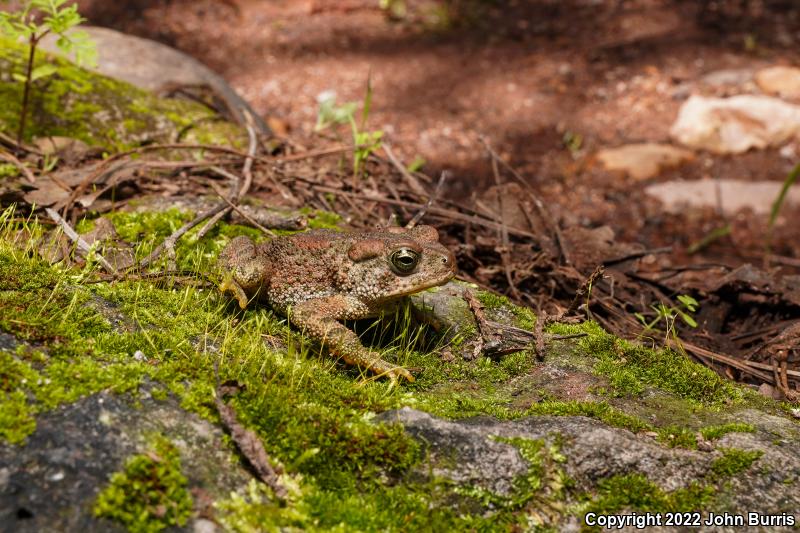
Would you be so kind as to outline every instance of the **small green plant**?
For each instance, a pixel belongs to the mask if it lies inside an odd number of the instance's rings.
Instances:
[[[562,140],[564,147],[567,148],[570,153],[573,157],[577,157],[578,154],[583,146],[584,137],[579,133],[570,131],[566,131],[563,135]]]
[[[353,163],[353,175],[359,176],[363,164],[371,154],[380,149],[384,132],[380,130],[369,131],[365,129],[371,108],[372,91],[370,75],[367,80],[367,89],[362,105],[360,124],[356,122],[355,115],[358,103],[352,102],[336,104],[336,97],[333,92],[325,93],[319,98],[319,108],[317,122],[315,130],[320,131],[337,124],[350,124],[354,148]]]
[[[192,500],[187,487],[187,479],[181,472],[180,455],[176,447],[163,436],[156,436],[153,441],[152,449],[145,454],[135,455],[128,460],[123,471],[114,474],[109,485],[99,494],[94,506],[94,515],[120,521],[132,532],[156,532],[171,526],[184,526],[192,511]]]
[[[406,4],[405,0],[379,0],[379,8],[384,11],[391,20],[402,20],[408,15],[408,7]]]
[[[787,176],[782,185],[780,192],[772,204],[768,223],[766,243],[766,250],[768,256],[771,250],[772,233],[776,222],[785,200],[787,194],[790,187],[794,185],[800,175],[800,164],[797,164]]]
[[[677,334],[675,328],[675,322],[678,317],[687,325],[693,328],[697,327],[697,323],[692,316],[699,306],[699,303],[692,297],[688,295],[678,295],[679,306],[673,305],[668,306],[661,302],[651,305],[656,314],[655,318],[649,320],[641,313],[635,313],[634,315],[644,326],[644,333],[654,330],[659,323],[663,322],[667,336],[677,339]]]
[[[0,12],[0,32],[14,40],[24,40],[29,46],[28,58],[24,74],[12,73],[14,79],[24,84],[23,98],[16,141],[22,143],[29,104],[30,92],[32,83],[55,73],[57,69],[55,65],[47,63],[34,67],[36,50],[42,39],[50,33],[59,35],[56,44],[61,51],[68,55],[72,55],[78,65],[92,65],[96,63],[96,48],[85,31],[74,31],[67,36],[66,32],[86,20],[79,15],[76,5],[64,5],[70,0],[26,0],[19,10],[11,12]]]

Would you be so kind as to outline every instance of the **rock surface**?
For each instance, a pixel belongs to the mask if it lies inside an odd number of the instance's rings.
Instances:
[[[96,74],[49,54],[37,54],[36,66],[47,64],[55,66],[57,70],[53,74],[33,84],[31,95],[32,104],[26,126],[25,137],[29,139],[40,137],[67,137],[108,149],[124,149],[150,142],[169,142],[180,141],[233,145],[245,142],[246,134],[243,129],[230,122],[215,120],[220,116],[208,107],[194,102],[172,98],[162,98],[127,83]],[[11,77],[9,73],[22,70],[27,57],[27,49],[0,36],[0,101],[5,102],[0,108],[0,130],[17,131],[24,86]]]
[[[686,210],[708,207],[715,208],[720,207],[725,214],[733,214],[740,210],[749,209],[758,214],[768,214],[782,188],[782,182],[751,182],[729,179],[718,180],[684,181],[672,181],[650,185],[645,190],[648,195],[661,201],[666,212],[679,213]],[[792,186],[786,193],[784,204],[800,205],[800,189]]]
[[[765,92],[779,96],[783,98],[796,99],[800,98],[800,68],[783,66],[774,66],[763,69],[756,73],[755,80],[758,86]]]
[[[604,166],[608,170],[624,172],[636,180],[645,180],[657,175],[662,169],[678,165],[694,158],[692,151],[664,144],[652,143],[640,143],[611,148],[602,149],[598,152],[596,157]]]
[[[119,526],[109,521],[95,518],[91,509],[98,492],[107,484],[111,474],[121,469],[128,456],[146,451],[146,438],[154,432],[162,433],[176,445],[181,453],[182,469],[189,480],[189,487],[200,487],[212,498],[224,497],[230,492],[245,485],[250,476],[242,467],[231,461],[229,449],[223,442],[221,429],[193,414],[187,413],[172,400],[156,401],[145,397],[138,408],[134,406],[131,399],[105,392],[81,400],[38,417],[37,428],[23,447],[0,444],[0,531],[28,532],[57,531],[124,531]]]
[[[690,148],[708,150],[719,154],[734,153],[741,153],[753,148],[760,149],[778,145],[796,136],[800,130],[800,107],[770,96],[741,95],[728,98],[712,98],[694,95],[683,104],[670,132],[673,138]]]
[[[256,126],[264,136],[271,134],[268,126],[250,106],[223,78],[194,58],[175,49],[155,41],[125,34],[108,28],[89,26],[81,26],[77,29],[87,32],[96,45],[98,57],[96,72],[131,84],[143,89],[158,93],[184,87],[208,86],[223,100],[227,109],[239,123],[245,123],[245,110],[253,117]],[[58,54],[59,50],[56,44],[57,36],[51,34],[43,39],[41,45],[43,49]]]
[[[597,478],[638,473],[658,482],[667,491],[685,488],[694,481],[712,477],[715,462],[722,456],[722,451],[732,448],[763,453],[752,466],[733,478],[722,492],[722,499],[726,510],[750,509],[762,514],[780,515],[800,505],[800,494],[792,488],[800,475],[800,455],[796,447],[798,427],[789,420],[746,410],[740,415],[759,429],[754,433],[729,433],[714,443],[712,452],[665,447],[646,437],[635,435],[628,430],[610,427],[594,419],[578,416],[567,417],[543,416],[504,421],[484,417],[455,421],[442,420],[414,409],[405,408],[381,414],[378,420],[398,422],[425,445],[431,454],[432,475],[440,475],[457,482],[502,491],[525,471],[524,464],[511,446],[496,442],[498,438],[544,439],[549,445],[560,444],[560,452],[566,459],[563,470],[580,487],[590,487]],[[699,531],[721,531],[713,527],[701,527]],[[702,509],[705,515],[711,509]],[[773,530],[791,530],[779,527]]]

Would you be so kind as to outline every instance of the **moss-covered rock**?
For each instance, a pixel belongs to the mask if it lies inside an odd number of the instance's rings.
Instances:
[[[692,510],[737,512],[757,508],[777,515],[800,506],[795,485],[800,478],[799,429],[781,404],[766,400],[673,352],[645,347],[616,338],[594,324],[549,325],[544,362],[527,349],[495,358],[443,357],[450,337],[416,325],[410,312],[393,318],[391,328],[365,328],[364,342],[372,343],[386,359],[413,368],[418,381],[401,386],[363,377],[356,369],[338,364],[268,307],[255,305],[242,312],[203,280],[212,277],[218,251],[237,235],[266,238],[249,228],[221,223],[201,239],[191,230],[175,249],[178,268],[199,273],[193,280],[130,279],[109,283],[90,282],[94,266],[51,265],[14,239],[22,225],[34,240],[45,230],[8,210],[0,218],[0,465],[0,481],[26,487],[22,492],[0,490],[0,522],[65,529],[102,529],[107,525],[91,513],[112,473],[126,471],[126,459],[147,453],[152,433],[162,434],[179,449],[186,490],[196,496],[189,516],[185,497],[174,503],[191,522],[209,516],[232,532],[284,528],[365,530],[456,530],[557,529],[581,525],[586,512]],[[283,467],[288,497],[282,504],[267,486],[249,478],[235,445],[221,430],[214,399],[217,382],[237,381],[241,392],[229,400],[242,424],[254,431],[275,463]],[[139,258],[193,215],[181,210],[149,211],[141,209],[108,215],[122,238],[135,244]],[[504,299],[472,288],[490,319],[523,330],[534,328],[536,316]],[[439,291],[442,309],[464,308],[460,292]],[[53,443],[81,459],[64,467],[60,453],[50,453]],[[126,509],[147,508],[147,501],[125,501]],[[161,525],[157,512],[142,527]],[[90,229],[92,221],[81,221],[78,230]]]
[[[226,145],[242,145],[246,136],[240,127],[219,119],[215,112],[205,106],[185,100],[162,98],[126,83],[87,71],[66,60],[40,51],[37,55],[36,65],[50,64],[56,66],[56,73],[33,83],[29,106],[29,113],[24,134],[26,139],[47,136],[69,137],[81,140],[91,145],[117,151],[127,149],[148,142],[169,142],[184,141]],[[0,115],[0,130],[16,135],[19,124],[24,84],[14,79],[14,74],[23,74],[28,48],[0,36]]]

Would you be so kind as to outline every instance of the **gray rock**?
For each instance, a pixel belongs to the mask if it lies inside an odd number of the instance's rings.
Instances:
[[[241,123],[245,123],[244,109],[252,115],[257,129],[264,135],[271,136],[272,132],[265,122],[235,90],[220,76],[197,60],[182,52],[155,41],[125,34],[108,28],[80,25],[79,29],[87,32],[96,45],[98,53],[98,63],[95,71],[99,73],[157,93],[176,87],[209,87],[223,100],[229,112]],[[51,34],[43,39],[40,46],[44,49],[53,53],[61,53],[56,45],[57,35]]]
[[[183,473],[188,477],[190,488],[200,487],[214,497],[223,497],[246,484],[250,477],[244,469],[229,460],[230,453],[222,441],[222,431],[208,422],[183,410],[172,400],[157,402],[144,397],[140,408],[134,407],[128,398],[104,392],[41,415],[37,417],[37,429],[22,446],[0,445],[0,530],[19,532],[64,531],[113,531],[121,530],[109,521],[96,519],[90,512],[96,496],[108,482],[110,475],[122,468],[128,456],[145,451],[147,435],[158,432],[170,439],[180,449]]]
[[[612,476],[641,472],[667,492],[684,488],[693,482],[708,483],[713,479],[711,467],[714,461],[723,456],[720,451],[707,452],[667,447],[644,435],[636,435],[627,430],[610,427],[599,421],[581,416],[539,416],[510,421],[501,421],[488,417],[454,421],[442,420],[409,407],[379,415],[376,420],[401,423],[406,431],[425,445],[434,465],[433,473],[460,483],[482,487],[503,495],[513,486],[515,477],[525,474],[526,464],[513,447],[497,441],[497,437],[535,439],[544,439],[548,444],[559,443],[561,453],[566,459],[563,468],[580,490],[591,490],[597,481]],[[752,410],[740,412],[739,420],[753,422],[758,429],[756,433],[729,433],[712,444],[717,450],[728,448],[763,451],[763,455],[748,469],[724,480],[713,509],[702,509],[703,513],[727,511],[742,514],[752,511],[767,514],[795,513],[800,505],[800,495],[795,488],[800,476],[800,450],[796,447],[798,426],[790,420]],[[563,517],[562,527],[574,522],[579,517]],[[712,527],[703,527],[700,531],[721,531]],[[789,439],[777,443],[776,434]]]
[[[415,312],[425,323],[429,324],[437,331],[443,334],[445,341],[451,344],[457,354],[467,359],[475,358],[476,350],[480,351],[479,338],[476,321],[463,295],[464,290],[470,288],[470,284],[456,281],[451,281],[443,286],[411,295],[410,300]]]
[[[0,331],[0,350],[12,352],[18,348],[22,343],[14,336],[10,334]]]
[[[526,464],[512,446],[494,441],[493,437],[544,439],[552,443],[556,437],[561,437],[564,447],[561,451],[568,459],[565,468],[568,474],[587,490],[597,479],[632,472],[641,472],[658,481],[664,490],[672,490],[686,486],[690,481],[706,471],[711,460],[709,455],[694,451],[666,448],[650,439],[637,436],[627,430],[609,427],[599,421],[582,416],[568,417],[545,416],[531,417],[513,421],[501,421],[488,417],[455,421],[442,420],[423,412],[407,408],[381,414],[377,419],[389,422],[400,422],[411,435],[427,444],[433,457],[445,457],[456,454],[452,466],[435,469],[435,473],[461,483],[466,482],[504,494],[512,487],[513,479],[526,472]]]
[[[504,496],[511,495],[514,479],[526,473],[529,465],[512,445],[489,439],[492,428],[477,426],[435,418],[427,413],[406,407],[399,410],[391,411],[379,415],[376,420],[401,423],[410,434],[427,445],[433,465],[432,473],[465,485],[477,486]]]

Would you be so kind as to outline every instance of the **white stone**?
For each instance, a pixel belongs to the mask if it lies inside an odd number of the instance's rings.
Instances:
[[[800,106],[794,105],[773,97],[750,95],[741,95],[728,98],[711,98],[693,95],[682,106],[670,133],[677,141],[692,148],[708,150],[717,153],[741,153],[753,148],[761,149],[778,145],[796,136],[800,130]]]
[[[800,99],[800,68],[783,66],[773,66],[761,70],[756,74],[755,80],[760,89],[768,93],[777,95],[781,97],[795,99]]]
[[[782,187],[782,183],[778,181],[767,181],[749,182],[731,179],[722,179],[716,180],[709,179],[696,181],[673,181],[649,185],[645,190],[646,194],[661,201],[666,212],[680,213],[688,209],[711,207],[716,208],[718,203],[725,214],[731,215],[742,209],[751,209],[754,213],[764,215],[768,214]],[[793,186],[788,191],[783,205],[800,205],[800,186]]]
[[[694,155],[691,151],[665,144],[649,143],[641,143],[603,149],[597,153],[597,158],[607,170],[623,171],[636,180],[644,180],[657,175],[662,169],[680,164],[693,159]]]

